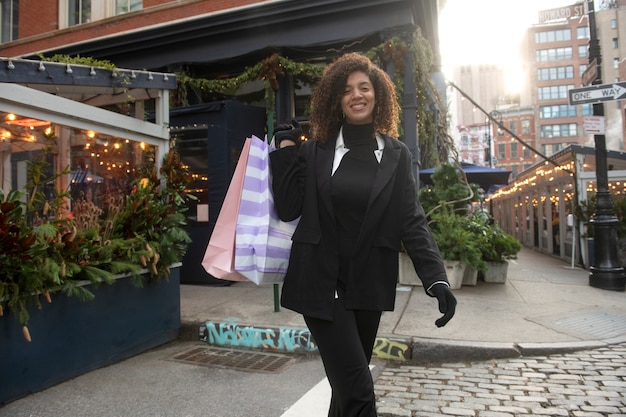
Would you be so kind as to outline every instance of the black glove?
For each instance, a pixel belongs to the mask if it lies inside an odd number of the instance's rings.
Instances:
[[[444,314],[441,318],[437,319],[435,323],[437,327],[441,327],[445,326],[454,315],[457,301],[452,292],[448,286],[444,284],[436,284],[429,290],[438,300],[439,304],[439,311]]]
[[[300,144],[303,131],[296,119],[292,120],[292,125],[282,124],[276,127],[273,132],[276,149],[280,149],[280,142],[283,140],[290,140],[294,142],[297,146]]]

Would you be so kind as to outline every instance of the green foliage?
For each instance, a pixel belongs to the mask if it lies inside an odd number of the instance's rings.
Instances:
[[[470,221],[467,217],[456,214],[448,208],[441,209],[431,215],[431,220],[430,227],[437,243],[443,259],[460,261],[480,271],[484,267],[478,243],[470,229]]]
[[[397,100],[401,105],[405,94],[404,78],[406,71],[411,71],[414,77],[416,102],[417,133],[420,141],[421,166],[432,167],[448,160],[449,156],[455,153],[454,141],[449,134],[447,119],[448,109],[442,94],[433,81],[433,72],[438,71],[435,67],[434,53],[431,44],[418,29],[412,36],[408,43],[399,37],[393,37],[363,53],[385,69],[392,68]],[[290,75],[309,84],[314,89],[322,75],[324,67],[318,64],[301,63],[277,54],[273,54],[254,65],[247,67],[239,74],[230,78],[209,79],[199,78],[189,73],[177,73],[178,89],[172,96],[177,98],[176,106],[188,105],[186,98],[188,89],[194,90],[200,95],[211,93],[233,96],[239,88],[248,83],[260,80],[264,82],[266,109],[272,114],[275,106],[275,94],[279,87],[278,78]],[[406,58],[412,54],[413,68],[406,68]]]
[[[455,165],[450,163],[446,163],[436,168],[432,176],[433,186],[428,188],[424,188],[420,189],[418,195],[422,205],[426,213],[430,213],[443,205],[451,206],[456,213],[461,214],[466,213],[468,204],[473,201],[477,201],[477,185],[468,185],[463,175]]]
[[[491,223],[489,217],[477,212],[470,218],[469,229],[473,235],[481,252],[482,261],[502,263],[511,259],[515,259],[522,247],[521,243],[513,236],[505,232],[499,225]]]
[[[100,215],[92,219],[89,227],[79,230],[78,224],[68,213],[68,194],[58,189],[51,195],[44,192],[45,185],[52,184],[61,173],[49,174],[48,157],[57,138],[49,134],[42,152],[28,166],[28,183],[25,191],[11,191],[6,195],[0,189],[0,314],[7,307],[23,325],[27,325],[29,318],[28,309],[34,306],[41,309],[42,298],[51,303],[53,294],[59,291],[86,301],[94,297],[83,283],[111,284],[117,274],[129,274],[136,285],[144,285],[140,275],[147,270],[154,282],[169,276],[169,266],[181,261],[190,239],[184,228],[188,201],[193,197],[186,194],[185,189],[190,177],[176,153],[172,151],[166,156],[159,176],[150,168],[143,170],[151,176],[135,180],[133,191],[126,196],[123,204],[103,210],[93,210]],[[74,211],[82,205],[74,204]]]
[[[73,57],[68,55],[56,54],[51,57],[46,57],[41,54],[39,54],[40,59],[51,62],[65,63],[88,66],[105,68],[107,69],[114,70],[118,68],[111,62],[107,60],[96,59],[91,57],[81,57],[79,54]]]
[[[444,259],[458,260],[480,271],[484,270],[487,262],[504,262],[509,259],[513,259],[521,249],[521,243],[514,237],[506,232],[500,227],[491,223],[491,218],[482,210],[474,212],[468,209],[478,196],[476,184],[468,185],[465,177],[455,165],[447,163],[436,169],[432,176],[433,187],[420,189],[419,198],[429,218],[429,224]]]
[[[582,221],[586,228],[582,235],[584,237],[594,238],[594,228],[591,222],[596,212],[597,199],[595,194],[588,199],[582,201],[574,207],[574,214],[579,221]],[[611,200],[613,204],[613,210],[618,222],[616,226],[617,237],[622,238],[626,237],[626,197],[623,196],[619,197],[611,194]]]

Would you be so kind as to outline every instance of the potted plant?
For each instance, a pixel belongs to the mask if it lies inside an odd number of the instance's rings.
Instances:
[[[465,269],[468,267],[478,270],[482,269],[483,263],[478,243],[470,229],[470,220],[465,216],[457,215],[445,206],[441,209],[431,214],[431,220],[429,224],[440,251],[445,263],[451,287],[456,290],[462,286]]]
[[[485,231],[484,237],[480,243],[482,258],[485,263],[485,269],[480,272],[485,282],[505,283],[507,278],[508,262],[511,259],[515,259],[522,247],[521,243],[513,236],[507,233],[498,225],[489,225]]]

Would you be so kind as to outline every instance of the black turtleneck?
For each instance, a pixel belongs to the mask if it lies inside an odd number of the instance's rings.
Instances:
[[[345,146],[350,150],[343,157],[340,164],[331,179],[331,191],[339,238],[340,270],[339,286],[344,287],[343,283],[348,263],[360,231],[378,164],[374,151],[378,148],[372,124],[358,125],[343,124],[342,132]]]

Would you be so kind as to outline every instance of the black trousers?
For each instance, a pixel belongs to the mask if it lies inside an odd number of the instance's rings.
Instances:
[[[381,311],[347,310],[341,297],[335,301],[334,321],[328,321],[304,316],[305,321],[318,347],[332,391],[332,396],[328,417],[376,417],[376,409],[374,389],[374,385],[369,366],[374,344],[380,321]]]

